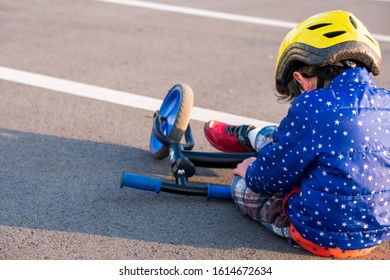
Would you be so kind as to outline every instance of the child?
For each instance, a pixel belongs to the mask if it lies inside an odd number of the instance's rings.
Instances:
[[[359,20],[353,14],[343,11],[332,11],[313,16],[305,20],[288,33],[281,44],[277,60],[275,74],[276,88],[281,99],[292,101],[287,115],[277,127],[268,127],[257,129],[251,126],[233,126],[215,121],[208,122],[205,126],[205,135],[209,142],[218,149],[227,152],[245,152],[258,151],[258,158],[250,158],[240,163],[234,171],[235,177],[232,183],[232,194],[235,202],[243,213],[260,222],[276,234],[292,239],[305,249],[317,255],[336,258],[363,256],[390,237],[390,93],[375,86],[369,74],[379,75],[381,63],[381,55],[378,43]]]

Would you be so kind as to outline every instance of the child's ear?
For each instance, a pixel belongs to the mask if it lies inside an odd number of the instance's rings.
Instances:
[[[304,79],[305,79],[301,73],[297,71],[294,71],[293,74],[294,79],[298,82],[298,83],[303,84]]]
[[[293,74],[293,78],[301,85],[305,92],[306,91],[310,91],[313,87],[309,78],[305,78],[300,72],[296,71],[294,71]]]

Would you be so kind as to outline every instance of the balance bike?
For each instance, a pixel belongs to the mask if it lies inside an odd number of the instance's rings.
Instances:
[[[254,153],[246,153],[242,154],[217,152],[213,153],[192,151],[195,144],[190,125],[190,115],[193,104],[194,96],[192,89],[187,84],[178,84],[169,90],[162,104],[160,109],[155,112],[153,118],[153,127],[150,139],[150,150],[153,157],[161,160],[169,156],[172,170],[175,181],[165,180],[164,179],[123,172],[121,179],[121,187],[127,187],[150,191],[157,193],[161,191],[178,194],[197,196],[203,196],[209,199],[223,199],[228,200],[232,199],[230,191],[230,186],[222,185],[215,185],[207,184],[203,186],[188,183],[188,179],[194,175],[197,167],[222,168],[234,168],[245,159],[257,155]],[[181,140],[184,136],[184,142]]]

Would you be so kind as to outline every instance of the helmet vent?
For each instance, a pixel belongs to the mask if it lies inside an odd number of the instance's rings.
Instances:
[[[319,24],[318,24],[308,27],[309,30],[316,30],[316,29],[324,27],[333,24],[331,23],[321,23]]]
[[[341,35],[347,32],[345,31],[333,31],[335,32],[330,32],[323,34],[325,37],[329,38],[333,38]]]
[[[373,44],[377,45],[377,44],[371,37],[366,34],[365,35]]]
[[[352,16],[349,16],[349,19],[351,23],[354,27],[356,30],[357,28],[357,24],[355,20],[354,20]]]

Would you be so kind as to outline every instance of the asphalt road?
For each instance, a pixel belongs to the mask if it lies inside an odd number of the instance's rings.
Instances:
[[[122,171],[172,179],[169,161],[152,159],[148,145],[152,125],[152,111],[138,108],[139,104],[128,106],[73,95],[7,79],[0,80],[0,259],[286,259],[303,260],[322,259],[289,245],[285,240],[270,233],[259,224],[241,215],[233,203],[164,193],[160,194],[118,187]],[[278,103],[274,94],[273,71],[279,43],[288,29],[283,27],[242,22],[90,0],[58,0],[54,1],[0,0],[0,67],[19,70],[110,89],[161,99],[174,84],[184,82],[194,90],[196,107],[277,123],[285,115],[288,105]],[[390,54],[389,29],[389,1],[339,0],[288,1],[232,0],[198,1],[159,0],[154,2],[212,11],[292,22],[298,22],[318,12],[336,9],[349,10],[362,20],[373,33],[385,36],[381,42],[383,61],[382,74],[374,79],[380,87],[390,88]],[[198,168],[193,182],[230,184],[231,170]],[[192,120],[191,124],[196,143],[195,150],[214,151],[202,136],[203,121]],[[390,242],[383,244],[365,259],[390,259]]]

